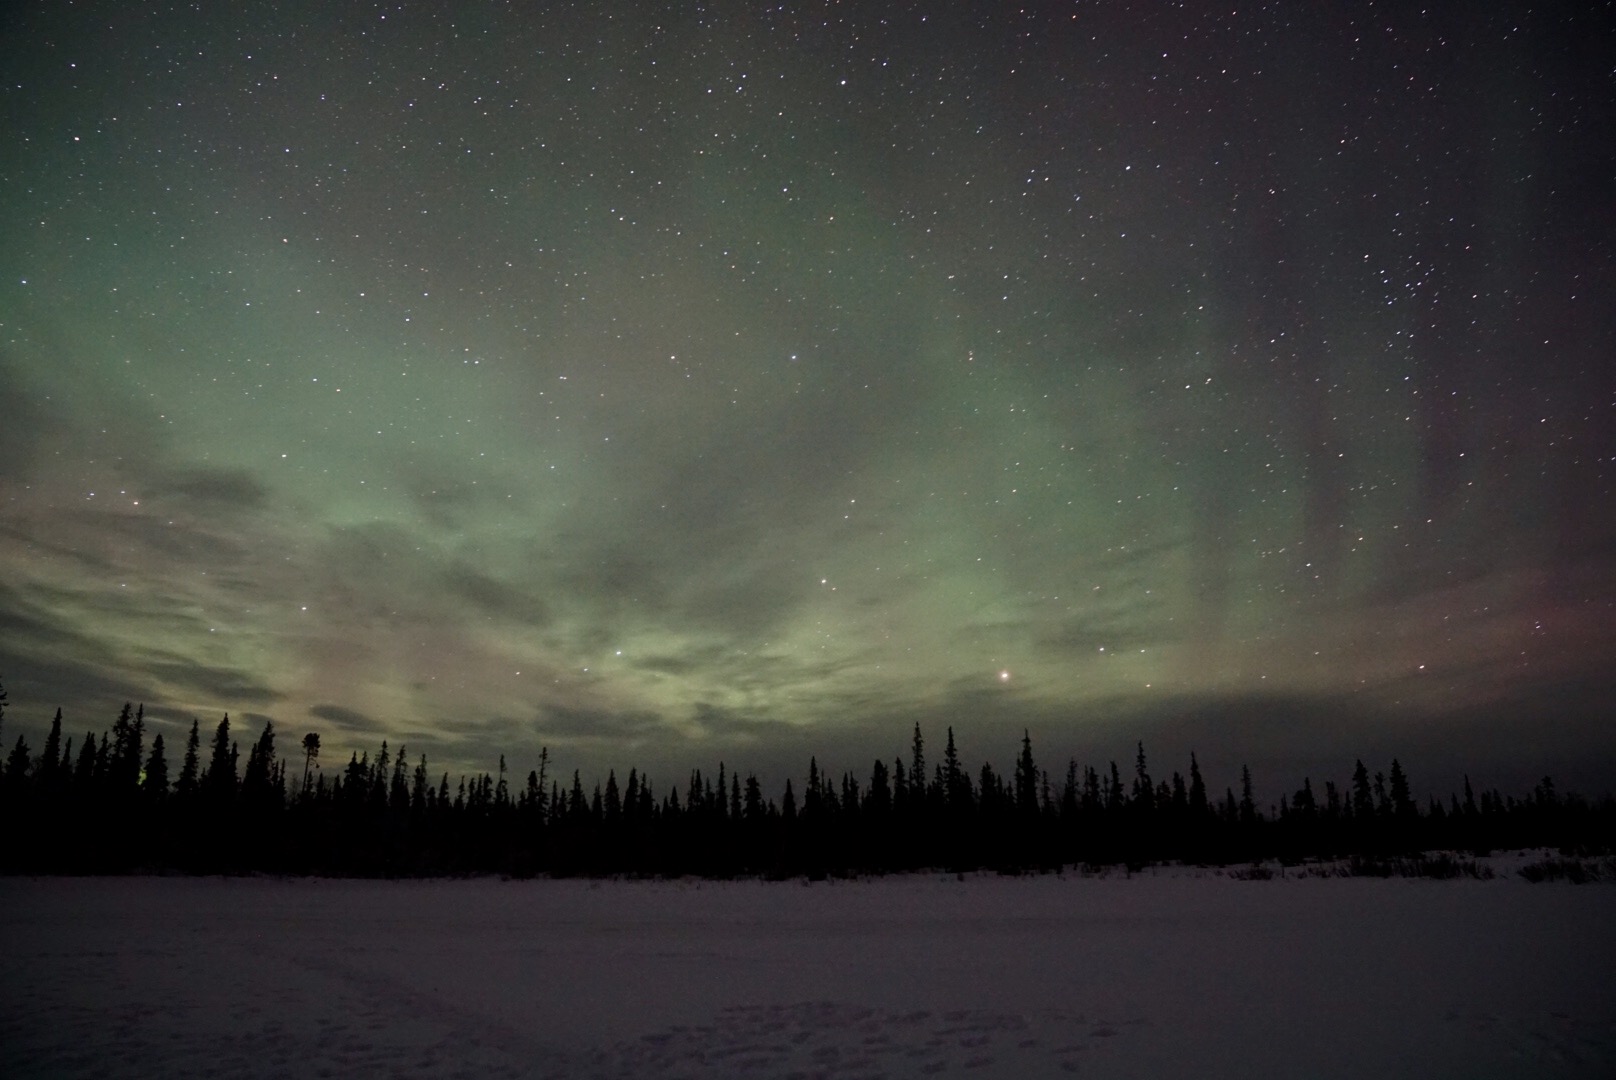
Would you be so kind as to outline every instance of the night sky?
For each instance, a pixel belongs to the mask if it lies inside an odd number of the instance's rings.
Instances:
[[[245,741],[272,717],[286,750],[318,730],[328,768],[387,739],[445,769],[530,768],[543,744],[566,773],[637,765],[668,781],[721,760],[774,779],[904,753],[917,720],[937,751],[952,724],[967,762],[1009,764],[1026,727],[1052,769],[1152,748],[1165,772],[1195,748],[1219,789],[1242,760],[1289,785],[1402,755],[1419,790],[1465,771],[1510,785],[1548,772],[1607,791],[1616,760],[1616,17],[1611,4],[667,4],[264,4],[187,8],[34,2],[7,5],[0,33],[0,653],[10,732],[38,737],[59,705],[69,734],[102,729],[133,699],[176,755],[193,716],[208,730],[228,711]]]

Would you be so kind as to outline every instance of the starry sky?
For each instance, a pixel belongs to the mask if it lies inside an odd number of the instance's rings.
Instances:
[[[176,749],[191,718],[322,734],[328,765],[387,740],[448,769],[530,768],[543,745],[568,772],[637,765],[663,777],[723,760],[776,777],[905,753],[912,724],[957,730],[967,762],[1010,762],[1025,727],[1047,758],[1131,758],[1134,740],[1227,772],[1244,759],[1285,779],[1347,775],[1356,756],[1401,754],[1416,779],[1559,777],[1606,789],[1616,763],[1616,136],[1613,5],[988,3],[473,3],[451,5],[284,3],[202,9],[117,3],[7,4],[0,47],[0,674],[11,697],[8,730],[40,733],[60,705],[70,734],[103,727],[132,699]]]

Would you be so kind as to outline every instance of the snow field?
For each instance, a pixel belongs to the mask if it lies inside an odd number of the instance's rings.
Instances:
[[[1616,1076],[1616,888],[1478,881],[1332,879],[1237,881],[1210,872],[1166,871],[1127,878],[906,876],[856,882],[371,881],[169,878],[0,880],[0,1077],[402,1077],[532,1078],[819,1077],[1603,1077]]]

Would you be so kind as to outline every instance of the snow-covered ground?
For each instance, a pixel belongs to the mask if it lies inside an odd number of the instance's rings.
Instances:
[[[1497,1077],[1616,1076],[1616,887],[1482,881],[1325,879],[1246,881],[1182,871],[1099,879],[912,876],[851,883],[497,881],[380,882],[180,878],[0,880],[0,1077],[39,1077],[725,1077]]]

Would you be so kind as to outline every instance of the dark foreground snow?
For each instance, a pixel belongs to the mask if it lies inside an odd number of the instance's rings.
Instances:
[[[1236,880],[1184,871],[1124,878],[903,877],[855,883],[419,882],[217,879],[0,879],[0,1077],[68,1077],[680,1077],[1616,1077],[1616,886],[1529,885],[1509,876],[1492,881]]]

